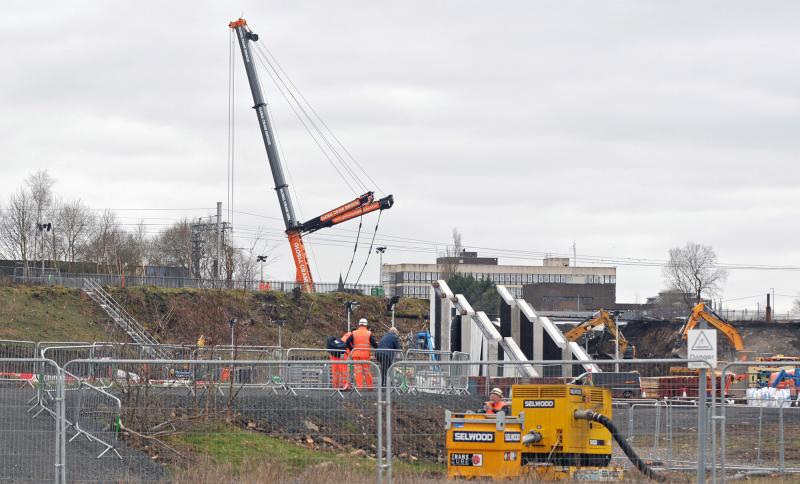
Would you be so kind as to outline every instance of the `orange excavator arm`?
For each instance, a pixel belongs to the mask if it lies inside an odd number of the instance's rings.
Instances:
[[[744,351],[744,346],[743,339],[737,330],[710,309],[706,307],[705,303],[699,302],[693,309],[689,317],[681,330],[681,339],[688,339],[688,331],[695,328],[701,320],[705,320],[709,324],[724,334],[737,352]]]
[[[598,326],[603,325],[607,328],[614,338],[618,339],[620,352],[624,354],[629,344],[628,342],[619,330],[617,325],[614,319],[607,310],[600,309],[593,317],[583,322],[565,334],[566,339],[571,342],[576,341],[587,332]]]

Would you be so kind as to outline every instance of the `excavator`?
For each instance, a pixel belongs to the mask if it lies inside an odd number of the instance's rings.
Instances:
[[[684,340],[688,339],[688,331],[696,328],[701,321],[705,321],[710,325],[724,334],[728,339],[740,358],[747,356],[744,350],[744,344],[741,336],[737,330],[711,309],[706,306],[704,302],[698,302],[694,307],[686,322],[681,329],[672,353],[676,353]]]
[[[635,358],[636,352],[635,346],[631,345],[622,334],[611,314],[606,309],[600,309],[593,317],[584,321],[577,326],[566,333],[565,336],[566,340],[570,342],[578,341],[581,337],[589,331],[598,326],[603,326],[610,332],[612,336],[618,340],[619,350],[623,357],[628,359]]]
[[[274,183],[296,269],[296,282],[307,292],[314,292],[314,283],[302,236],[375,211],[388,209],[393,206],[394,200],[392,194],[380,199],[375,199],[374,192],[370,191],[309,221],[301,222],[297,219],[291,195],[283,171],[267,106],[255,65],[256,60],[250,46],[251,42],[258,42],[259,36],[251,31],[244,19],[240,18],[229,23],[229,28],[235,31],[241,51],[259,125]]]

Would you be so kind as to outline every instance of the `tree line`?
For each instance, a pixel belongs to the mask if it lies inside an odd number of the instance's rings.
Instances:
[[[44,169],[29,175],[19,187],[4,200],[0,200],[0,258],[18,261],[26,271],[39,267],[56,268],[69,272],[92,272],[104,274],[129,274],[144,275],[144,266],[156,266],[182,268],[191,277],[211,279],[216,276],[218,263],[220,278],[228,280],[256,280],[257,264],[253,249],[235,248],[229,233],[224,232],[218,252],[216,230],[209,230],[212,224],[182,218],[154,234],[149,232],[142,219],[130,229],[125,228],[114,211],[109,209],[93,209],[79,198],[66,199],[54,191],[55,179]]]

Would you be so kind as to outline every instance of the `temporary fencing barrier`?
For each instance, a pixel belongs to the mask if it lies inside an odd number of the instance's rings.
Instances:
[[[286,472],[292,472],[300,481],[319,472],[315,466],[325,454],[336,460],[335,455],[345,453],[374,458],[373,467],[358,465],[354,472],[374,477],[383,464],[383,416],[382,393],[378,391],[362,392],[360,397],[346,400],[332,398],[329,391],[297,389],[293,392],[264,391],[259,375],[276,374],[293,363],[316,368],[321,373],[330,373],[331,361],[308,360],[278,361],[239,360],[202,361],[195,360],[81,360],[68,363],[65,368],[93,366],[92,373],[105,375],[110,369],[138,376],[125,383],[117,382],[114,391],[82,391],[72,443],[102,442],[105,450],[118,454],[122,459],[109,459],[108,453],[100,460],[103,469],[91,462],[85,467],[67,467],[67,479],[78,481],[94,480],[101,476],[103,481],[147,481],[203,479],[196,473],[222,466],[226,472],[257,474],[262,480],[279,482]],[[191,462],[176,454],[194,446],[202,447],[220,441],[231,443],[226,449],[228,464],[220,464],[207,455],[194,456]],[[183,387],[164,384],[171,368],[183,368],[193,379],[194,393],[187,392]],[[179,469],[169,476],[159,462],[165,459],[176,464]],[[73,461],[82,448],[67,444],[67,463]],[[252,379],[238,378],[240,368],[252,369]],[[269,464],[270,459],[281,459],[288,452],[292,457],[278,464]],[[379,372],[374,362],[367,362],[373,372],[379,380]],[[346,361],[337,364],[352,366],[357,363]]]
[[[36,399],[36,390],[30,385],[19,385],[16,381],[0,381],[0,481],[9,482],[37,481],[42,482],[64,482],[64,469],[60,446],[61,422],[59,418],[43,418],[35,419],[27,412],[32,398]],[[40,372],[56,375],[59,371],[54,362],[35,358],[0,358],[0,373],[14,373],[33,374]],[[59,400],[59,383],[63,384],[63,379],[56,378],[53,396],[54,402]],[[60,406],[54,405],[54,417],[58,417]]]
[[[796,440],[800,432],[800,390],[792,374],[780,375],[780,370],[795,370],[800,367],[800,361],[742,362],[729,363],[722,368],[722,378],[727,381],[732,379],[734,383],[725,387],[718,404],[721,423],[720,442],[721,482],[731,477],[741,479],[751,474],[778,473],[800,473],[800,441]]]
[[[7,362],[0,373],[0,382],[5,381],[10,381],[19,382],[19,384],[34,387],[35,378],[35,368],[31,368],[31,364],[20,361],[16,365],[11,362]],[[0,340],[0,359],[28,359],[36,357],[36,343],[31,341],[4,340]]]
[[[559,367],[583,364],[575,361],[510,362],[456,361],[465,357],[414,350],[394,356],[386,391],[347,392],[335,384],[333,366],[345,365],[350,385],[355,365],[367,365],[377,388],[382,378],[379,363],[329,359],[328,350],[299,348],[286,351],[287,359],[272,360],[280,349],[263,347],[236,349],[236,356],[254,354],[264,359],[216,360],[232,348],[211,348],[204,359],[166,360],[111,358],[104,354],[135,354],[135,345],[101,343],[81,346],[41,346],[40,351],[59,360],[87,354],[93,357],[64,363],[64,370],[51,359],[0,359],[0,375],[15,369],[31,382],[0,380],[0,432],[7,441],[0,440],[0,479],[49,480],[60,473],[66,462],[80,461],[86,465],[66,467],[68,480],[162,480],[168,477],[152,450],[163,434],[197,444],[222,434],[235,440],[244,428],[294,442],[308,448],[339,453],[362,448],[375,456],[381,473],[391,479],[393,461],[420,462],[430,472],[443,472],[447,458],[444,448],[443,411],[463,412],[479,410],[495,385],[507,393],[515,383],[559,383],[570,378],[531,378],[518,367],[530,364]],[[784,383],[791,399],[774,399],[775,392],[754,392],[747,377],[748,367],[800,367],[800,362],[743,362],[727,365],[717,377],[695,377],[695,388],[680,379],[662,381],[657,392],[648,391],[639,398],[614,399],[613,420],[630,445],[654,467],[673,474],[691,472],[712,479],[768,472],[800,473],[800,455],[794,442],[800,433],[800,409],[794,384]],[[621,360],[627,369],[648,375],[650,365],[685,365],[687,360]],[[617,448],[611,463],[629,467],[627,460]],[[386,440],[378,422],[385,404]],[[64,436],[66,457],[60,460],[58,439]],[[395,461],[383,459],[379,439],[387,444],[387,452]],[[480,368],[478,376],[464,377],[468,366]],[[292,368],[304,368],[307,380],[294,374]],[[243,447],[242,462],[256,462]],[[29,454],[37,465],[19,464]],[[31,342],[21,342],[19,351],[30,351]],[[162,445],[156,453],[162,456],[173,452]],[[359,398],[330,398],[335,392]],[[32,411],[25,412],[25,402],[35,401]],[[723,381],[719,402],[712,398]],[[7,468],[22,469],[22,474],[8,474]],[[56,464],[42,466],[47,459]]]

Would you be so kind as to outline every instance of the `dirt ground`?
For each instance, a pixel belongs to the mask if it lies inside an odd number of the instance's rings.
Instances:
[[[759,356],[778,354],[791,355],[800,355],[800,322],[782,323],[773,323],[745,321],[731,323],[741,335],[749,356],[753,359]],[[624,336],[637,348],[637,358],[666,358],[676,356],[672,353],[672,349],[683,323],[666,321],[634,321],[626,325],[623,329]],[[719,352],[719,359],[733,361],[734,351],[726,337],[720,334],[718,338]],[[686,354],[686,346],[683,342],[678,353],[683,358]]]

